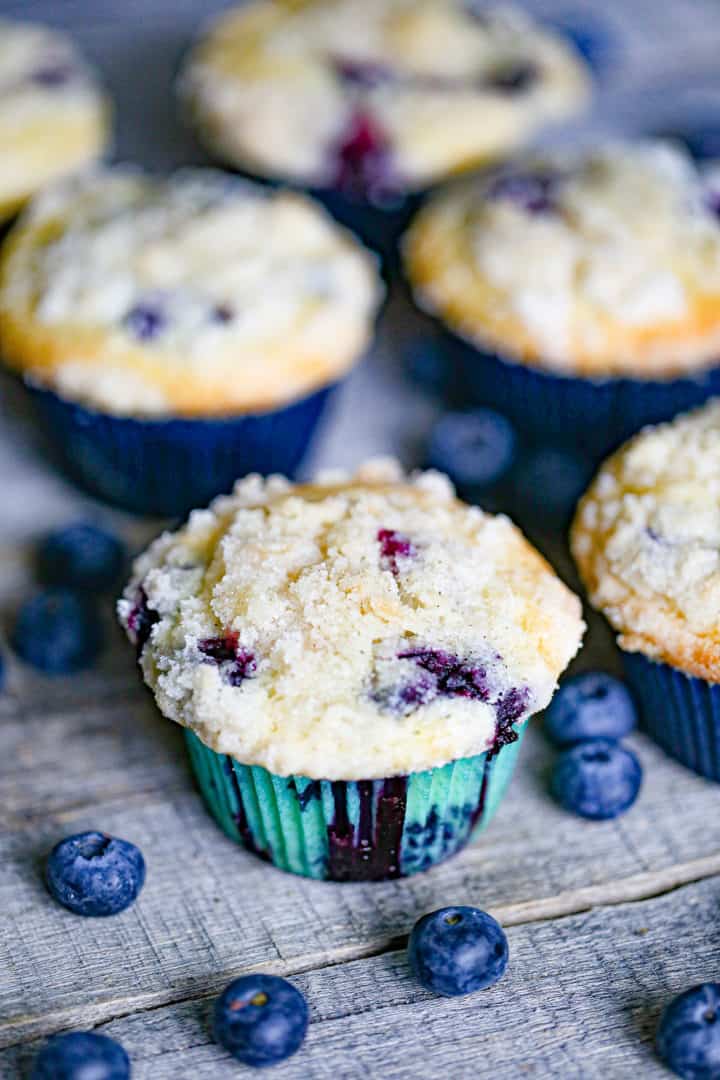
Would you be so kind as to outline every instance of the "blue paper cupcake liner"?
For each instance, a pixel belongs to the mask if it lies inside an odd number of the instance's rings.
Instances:
[[[710,397],[720,393],[720,367],[709,369],[693,377],[658,381],[615,378],[596,381],[559,375],[529,367],[482,351],[443,328],[440,332],[440,345],[453,366],[457,393],[468,402],[490,406],[508,416],[524,434],[536,442],[570,446],[596,460],[601,459],[644,426],[671,419],[678,413],[700,405]]]
[[[381,256],[383,268],[386,274],[395,270],[398,262],[399,240],[421,203],[423,196],[417,192],[399,196],[384,206],[355,199],[339,191],[315,189],[310,193],[320,201],[339,223],[352,231],[369,247]]]
[[[720,686],[686,674],[666,664],[651,660],[638,653],[623,653],[623,660],[628,680],[636,695],[644,728],[665,751],[690,769],[716,782],[720,782]]]
[[[133,419],[93,411],[61,398],[49,390],[28,386],[43,429],[55,447],[71,476],[92,494],[132,512],[162,516],[181,516],[196,507],[203,507],[216,495],[230,491],[236,479],[251,472],[293,474],[308,447],[332,388],[327,387],[277,411],[218,419]]]
[[[485,827],[497,808],[512,775],[525,725],[517,728],[518,740],[490,753],[459,760],[439,768],[381,780],[355,781],[313,780],[297,776],[279,777],[258,766],[245,766],[230,757],[210,750],[190,730],[185,733],[193,769],[208,809],[226,835],[282,870],[317,879],[340,881],[376,881],[404,877],[427,869],[461,850],[475,833]]]

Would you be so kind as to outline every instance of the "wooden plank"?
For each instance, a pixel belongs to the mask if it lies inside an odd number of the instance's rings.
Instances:
[[[556,915],[608,899],[647,895],[673,884],[720,872],[720,823],[707,809],[716,790],[666,758],[641,736],[636,741],[646,767],[646,786],[638,805],[624,818],[605,824],[588,824],[557,808],[544,791],[551,752],[539,734],[530,731],[519,775],[489,832],[460,857],[431,872],[406,881],[370,886],[338,886],[286,876],[240,850],[220,833],[190,788],[176,731],[143,710],[137,719],[121,711],[98,712],[94,725],[73,712],[52,720],[44,736],[42,718],[13,726],[13,752],[0,765],[0,790],[13,812],[0,846],[0,969],[9,974],[0,987],[0,1046],[65,1022],[77,1023],[91,1007],[100,1017],[175,1000],[193,988],[208,992],[221,984],[226,972],[259,966],[288,973],[382,950],[422,911],[452,901],[502,908],[511,921]],[[95,826],[139,842],[149,863],[148,883],[136,907],[114,920],[86,921],[62,910],[46,895],[40,876],[40,858],[61,835]],[[104,783],[115,798],[98,802]],[[72,805],[87,798],[89,804],[75,810]]]
[[[506,977],[492,989],[463,999],[441,999],[418,987],[407,968],[404,950],[304,973],[293,980],[308,997],[312,1021],[306,1044],[295,1057],[272,1072],[280,1080],[331,1080],[335,1077],[393,1078],[557,1076],[567,1080],[598,1080],[668,1076],[651,1049],[659,1011],[672,996],[696,982],[717,977],[717,907],[720,896],[720,877],[645,902],[597,909],[583,915],[509,928],[510,966]],[[121,1041],[130,1052],[135,1080],[214,1080],[242,1072],[213,1042],[209,1030],[210,1000],[196,997],[190,1001],[117,1019],[99,1029]],[[32,1045],[0,1054],[0,1071],[11,1080],[22,1074],[36,1048]],[[225,979],[237,973],[231,965],[226,965]],[[85,1022],[95,1020],[91,1010]]]

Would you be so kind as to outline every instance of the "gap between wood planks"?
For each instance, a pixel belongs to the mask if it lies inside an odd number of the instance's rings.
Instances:
[[[556,919],[582,913],[597,907],[612,907],[646,900],[670,893],[679,888],[720,874],[720,853],[661,870],[634,875],[618,881],[566,891],[544,899],[488,908],[490,912],[506,927]],[[243,973],[242,969],[197,984],[192,993],[179,989],[174,992],[160,991],[103,1000],[35,1016],[16,1016],[0,1023],[0,1049],[6,1049],[39,1037],[77,1026],[92,1027],[131,1015],[205,998],[219,992],[229,979]],[[358,945],[335,949],[331,956],[319,956],[295,964],[277,961],[252,965],[252,970],[290,977],[400,950],[407,944],[407,935],[371,942],[366,948]],[[7,1032],[11,1041],[4,1041],[3,1032]]]

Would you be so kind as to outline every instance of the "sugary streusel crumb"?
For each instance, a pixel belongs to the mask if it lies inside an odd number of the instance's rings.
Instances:
[[[404,774],[481,752],[506,737],[511,725],[547,705],[559,674],[578,648],[582,632],[579,603],[505,517],[492,517],[457,501],[447,480],[434,472],[404,477],[398,465],[384,461],[367,463],[352,476],[327,475],[307,485],[292,485],[278,478],[248,477],[206,511],[196,512],[179,532],[162,536],[139,558],[119,609],[120,619],[140,651],[143,672],[165,714],[195,731],[210,747],[278,773],[335,779],[358,779]]]
[[[580,506],[572,531],[573,552],[594,605],[602,610],[620,635],[619,642],[628,651],[639,651],[712,681],[720,681],[720,400],[668,423],[644,430],[604,464]]]

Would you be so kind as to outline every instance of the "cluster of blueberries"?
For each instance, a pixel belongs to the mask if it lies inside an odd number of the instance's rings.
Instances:
[[[551,790],[558,802],[568,810],[590,820],[608,820],[618,816],[630,808],[637,798],[642,783],[642,768],[634,752],[620,743],[637,725],[637,713],[631,694],[623,682],[603,672],[588,671],[565,679],[545,713],[543,730],[560,751],[552,772]]]
[[[505,973],[509,956],[507,937],[498,922],[488,913],[467,905],[441,908],[418,919],[410,934],[407,953],[410,970],[426,991],[448,997],[471,994],[494,985]],[[300,1048],[308,1031],[309,1015],[306,999],[294,985],[279,976],[255,973],[232,980],[215,1001],[212,1026],[216,1041],[241,1063],[257,1068],[273,1065],[287,1059]],[[135,900],[145,880],[145,864],[140,850],[129,842],[93,831],[67,838],[56,845],[47,860],[46,879],[51,894],[69,910],[84,916],[108,916],[124,910]],[[665,1010],[657,1032],[657,1049],[665,1061],[681,1077],[694,1078],[720,1076],[720,983],[700,985],[679,996]],[[124,1048],[115,1040],[95,1032],[74,1032],[51,1037],[36,1058],[31,1080],[129,1080],[131,1063]]]
[[[471,502],[480,502],[486,510],[507,512],[529,531],[561,532],[569,525],[575,506],[592,478],[592,462],[581,455],[559,447],[524,443],[508,418],[492,409],[482,408],[445,411],[431,431],[426,454],[427,464],[449,476],[462,497]],[[424,357],[417,355],[417,363],[434,364],[426,341]],[[432,377],[432,370],[422,372],[426,379]]]
[[[116,536],[92,524],[78,523],[46,536],[37,549],[35,563],[36,574],[41,586],[20,608],[11,634],[11,644],[22,660],[46,674],[68,674],[87,668],[96,660],[103,643],[102,624],[98,609],[98,597],[116,588],[122,577],[126,562],[125,548]]]

